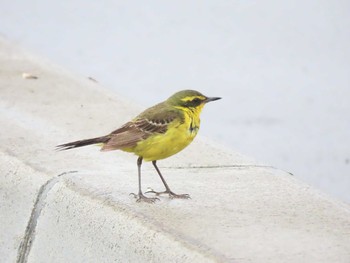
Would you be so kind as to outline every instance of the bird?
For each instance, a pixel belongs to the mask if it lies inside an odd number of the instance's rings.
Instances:
[[[156,197],[166,193],[170,198],[177,198],[186,199],[190,198],[190,194],[175,194],[169,187],[157,165],[157,161],[167,158],[179,152],[189,145],[197,135],[200,125],[200,115],[203,108],[206,103],[222,99],[219,97],[208,97],[197,91],[193,90],[182,90],[174,94],[164,101],[149,108],[144,111],[131,120],[109,134],[104,136],[88,139],[80,140],[58,145],[56,146],[58,150],[66,150],[96,144],[101,146],[101,151],[121,150],[127,152],[133,153],[138,157],[137,161],[138,175],[138,194],[130,193],[135,197],[137,202],[142,202],[153,203],[160,199]],[[165,191],[161,192],[150,190],[143,193],[141,186],[141,166],[143,161],[151,161],[165,188]],[[156,195],[154,197],[147,197],[148,192]]]

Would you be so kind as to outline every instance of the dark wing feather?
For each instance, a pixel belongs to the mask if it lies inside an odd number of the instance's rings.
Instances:
[[[101,150],[104,151],[114,150],[119,149],[128,148],[132,147],[136,145],[138,141],[143,140],[145,135],[143,132],[136,128],[135,124],[132,122],[128,122],[120,128],[114,131],[109,135],[108,135],[110,138],[107,143],[105,143]]]
[[[118,129],[112,132],[109,136],[110,138],[107,143],[105,143],[101,150],[106,151],[127,148],[131,148],[135,146],[139,141],[147,139],[150,136],[157,133],[162,134],[166,132],[169,124],[177,118],[182,116],[181,112],[169,110],[159,110],[164,108],[159,106],[161,105],[156,105],[142,113],[132,121],[127,123]]]

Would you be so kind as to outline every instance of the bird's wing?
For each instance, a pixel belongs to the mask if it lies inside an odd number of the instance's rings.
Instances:
[[[173,121],[180,115],[175,111],[165,111],[154,112],[153,108],[150,108],[149,110],[141,114],[132,121],[125,124],[121,127],[113,132],[109,135],[110,139],[105,143],[101,150],[104,151],[114,150],[126,148],[131,148],[135,146],[138,142],[146,139],[150,136],[156,134],[162,134],[166,132],[168,128],[169,123]]]

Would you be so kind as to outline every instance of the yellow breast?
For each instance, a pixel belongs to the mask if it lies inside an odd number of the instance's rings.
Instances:
[[[185,111],[184,117],[184,121],[176,120],[169,124],[169,126],[166,132],[162,134],[156,134],[149,137],[145,140],[138,143],[131,151],[137,155],[142,156],[145,161],[150,161],[163,159],[173,155],[177,153],[182,150],[191,143],[198,132],[200,124],[199,114],[192,112]]]

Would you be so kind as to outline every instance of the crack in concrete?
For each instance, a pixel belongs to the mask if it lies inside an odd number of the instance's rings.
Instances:
[[[45,200],[49,192],[55,184],[59,181],[60,177],[69,174],[77,172],[75,171],[69,171],[60,174],[49,180],[45,184],[40,187],[31,215],[26,228],[24,237],[19,247],[17,255],[16,263],[23,263],[27,262],[28,256],[32,246],[35,236],[35,231],[37,224],[38,219],[45,204]]]
[[[239,165],[208,165],[190,166],[164,166],[164,168],[173,169],[190,169],[207,168],[250,168],[254,167],[270,168],[274,168],[274,167],[267,165],[261,165],[241,164]]]
[[[172,169],[210,169],[229,168],[236,168],[240,169],[247,168],[268,168],[282,171],[291,175],[294,176],[294,174],[292,173],[270,165],[264,165],[244,164],[239,164],[237,165],[213,165],[189,166],[164,166],[161,168]]]

